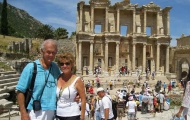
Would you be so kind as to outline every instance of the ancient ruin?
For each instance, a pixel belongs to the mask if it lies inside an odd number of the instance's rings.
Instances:
[[[178,80],[180,80],[186,76],[188,72],[190,64],[190,36],[186,36],[183,34],[182,33],[181,37],[176,39],[177,41],[177,45],[176,47],[172,47],[171,49],[170,56],[171,61],[170,61],[171,66],[170,67],[172,72],[175,72]]]
[[[83,72],[87,67],[89,70],[89,75],[92,75],[95,67],[101,67],[103,75],[107,76],[109,71],[111,75],[118,75],[120,67],[125,66],[131,70],[133,75],[138,68],[144,75],[147,67],[149,68],[151,73],[155,72],[157,76],[161,76],[169,73],[169,51],[171,38],[170,35],[170,11],[172,7],[166,7],[161,10],[161,7],[151,2],[148,4],[138,7],[138,4],[134,4],[130,3],[130,0],[124,0],[111,5],[111,0],[89,0],[89,4],[85,4],[85,1],[80,1],[77,6],[77,21],[76,40],[77,44],[76,53],[76,58],[77,62],[76,65],[77,73],[80,75],[84,74]],[[98,28],[99,32],[96,32]]]

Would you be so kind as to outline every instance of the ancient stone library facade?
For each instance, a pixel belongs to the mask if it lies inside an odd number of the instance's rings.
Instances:
[[[77,58],[76,69],[78,74],[83,74],[84,69],[88,68],[90,74],[92,74],[95,67],[101,67],[102,74],[107,75],[111,70],[111,74],[114,75],[118,74],[119,70],[122,66],[126,66],[133,74],[138,68],[144,75],[146,68],[150,68],[150,72],[155,72],[158,76],[169,72],[169,57],[170,39],[171,41],[170,32],[170,11],[172,7],[168,7],[162,8],[152,2],[148,4],[142,6],[138,6],[138,4],[134,4],[130,3],[130,0],[123,0],[122,2],[118,2],[114,4],[111,4],[111,0],[89,0],[89,4],[85,4],[85,1],[80,1],[77,6],[77,21],[76,40],[77,44],[76,53],[76,60]]]
[[[180,79],[185,77],[187,74],[189,69],[190,63],[190,36],[186,36],[182,34],[181,37],[176,39],[177,41],[177,46],[175,47],[171,47],[170,54],[170,64],[171,72],[175,72],[178,80],[180,80]]]

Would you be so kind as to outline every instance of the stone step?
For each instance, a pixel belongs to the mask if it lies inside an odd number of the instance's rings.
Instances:
[[[7,99],[2,99],[0,100],[0,104],[3,108],[7,109],[5,108],[10,108],[13,104],[13,102],[9,101],[5,100]]]
[[[12,75],[8,75],[0,76],[0,81],[2,79],[6,79],[11,78],[20,77],[20,74],[10,74]]]
[[[8,93],[3,93],[1,94],[0,95],[0,99],[1,99],[9,97],[10,94]]]
[[[13,77],[6,79],[2,79],[0,80],[0,84],[9,83],[14,82],[18,82],[19,78],[20,77],[16,77],[12,78]]]
[[[8,120],[8,117],[16,116],[19,115],[19,111],[9,111],[11,112],[7,111],[6,113],[0,114],[0,118],[3,120]]]
[[[13,91],[15,91],[16,85],[11,85],[13,86],[10,86],[7,88],[8,92]]]
[[[0,88],[0,94],[7,92],[7,90],[3,88]]]
[[[5,75],[16,74],[18,72],[14,71],[7,71],[5,72],[0,72],[0,76]]]
[[[0,88],[3,88],[8,89],[9,87],[17,85],[18,82],[16,81],[17,82],[12,82],[8,83],[0,84]]]

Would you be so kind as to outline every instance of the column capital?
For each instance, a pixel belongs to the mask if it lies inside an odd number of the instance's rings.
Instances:
[[[94,44],[94,41],[90,41],[90,44]]]
[[[136,12],[135,8],[133,11],[133,14],[137,13]]]
[[[78,41],[79,44],[83,43],[81,42],[83,41]]]
[[[110,42],[106,41],[105,40],[105,44],[108,44]]]
[[[160,46],[162,44],[158,43],[157,42],[157,46]]]
[[[83,10],[83,4],[80,4],[80,10]]]
[[[136,45],[136,43],[132,43],[132,45]]]
[[[119,40],[118,42],[117,40],[116,44],[120,44]]]
[[[143,43],[144,48],[147,44],[145,43]]]
[[[120,9],[117,9],[117,13],[121,12],[120,11]]]

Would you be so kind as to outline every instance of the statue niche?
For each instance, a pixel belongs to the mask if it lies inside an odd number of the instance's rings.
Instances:
[[[101,49],[101,44],[95,44],[94,47],[94,55],[100,56],[101,55],[102,47]]]

